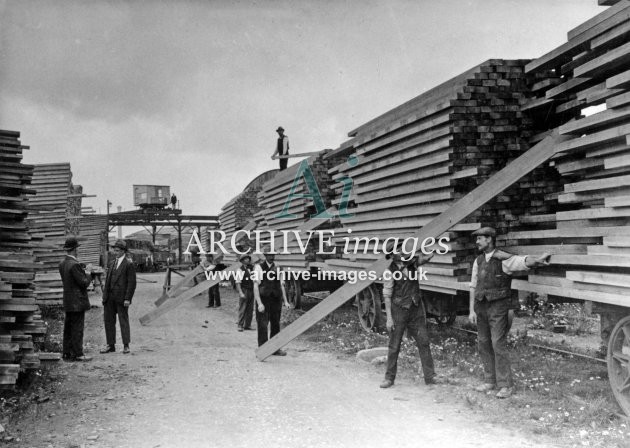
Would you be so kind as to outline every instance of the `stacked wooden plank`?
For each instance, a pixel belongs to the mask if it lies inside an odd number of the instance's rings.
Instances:
[[[630,1],[623,0],[568,33],[568,42],[527,65],[526,71],[544,81],[545,76],[553,80],[534,92],[536,97],[523,106],[540,132],[559,126],[559,134],[576,137],[557,148],[560,152],[552,163],[562,177],[563,188],[547,196],[547,201],[558,201],[562,208],[548,216],[530,216],[531,227],[518,232],[510,232],[504,240],[517,252],[530,252],[548,250],[553,253],[551,268],[529,276],[528,281],[516,280],[513,285],[517,289],[556,296],[627,306],[630,300]],[[588,115],[591,106],[597,106],[596,113]]]
[[[228,242],[236,231],[244,228],[254,219],[254,215],[262,209],[258,203],[258,194],[262,189],[264,183],[276,176],[277,170],[270,170],[260,175],[250,182],[240,194],[235,197],[223,206],[219,215],[220,226],[220,230],[226,233]],[[236,255],[230,252],[224,258],[225,262],[231,263],[236,261]]]
[[[58,264],[65,254],[62,248],[67,232],[68,227],[77,227],[68,225],[67,218],[70,210],[75,211],[77,202],[71,181],[72,173],[69,163],[35,165],[33,176],[32,186],[36,191],[35,196],[29,197],[29,202],[27,223],[33,240],[33,244],[36,261],[43,264],[42,269],[38,270],[35,280],[36,292],[36,297],[40,304],[56,305],[61,303],[63,290],[60,275],[58,271]],[[72,209],[68,207],[69,203],[73,205]]]
[[[28,200],[27,195],[33,192],[29,187],[33,173],[33,166],[21,164],[23,150],[29,148],[20,144],[19,132],[0,130],[0,362],[0,389],[12,388],[20,371],[39,367],[39,358],[34,350],[33,337],[45,334],[47,328],[38,314],[39,310],[34,295],[34,282],[35,271],[39,266],[35,261],[26,222]]]
[[[331,187],[330,177],[327,170],[340,162],[336,157],[324,157],[331,150],[323,150],[319,153],[288,167],[286,170],[279,172],[271,179],[265,182],[257,198],[260,211],[254,214],[254,219],[258,225],[257,229],[276,230],[296,230],[317,213],[313,200],[309,198],[299,198],[299,195],[307,195],[312,193],[307,186],[303,175],[298,176],[300,167],[304,163],[308,163],[312,174],[325,207],[329,208],[332,203],[334,191]],[[288,267],[294,270],[307,270],[309,262],[317,260],[316,251],[318,240],[314,237],[303,254],[295,239],[286,247],[288,254],[276,254],[276,262],[279,266]],[[291,192],[298,197],[292,199],[285,210],[285,206]]]
[[[79,230],[78,237],[81,244],[78,249],[78,259],[85,264],[90,264],[96,266],[103,266],[106,259],[108,238],[107,225],[108,220],[106,215],[101,215],[91,214],[89,215],[84,215],[80,218],[79,225]]]
[[[346,154],[351,146],[356,159],[329,170],[334,179],[352,178],[353,183],[354,217],[340,220],[343,226],[338,248],[344,251],[344,259],[328,261],[328,265],[340,269],[360,268],[380,256],[382,245],[375,252],[376,236],[382,242],[387,238],[408,237],[447,209],[456,201],[529,148],[528,141],[532,133],[530,120],[522,115],[520,107],[528,92],[523,60],[489,60],[363,125],[349,134],[353,139],[340,148]],[[502,233],[519,225],[519,216],[528,213],[549,213],[552,207],[544,201],[545,195],[553,191],[552,185],[556,180],[546,169],[537,170],[516,186],[479,209],[463,222],[454,226],[444,235],[450,238],[448,253],[435,256],[427,268],[430,280],[422,283],[424,289],[453,295],[467,291],[471,264],[477,254],[469,232],[485,225],[492,225]],[[341,196],[344,182],[336,183],[337,197]]]

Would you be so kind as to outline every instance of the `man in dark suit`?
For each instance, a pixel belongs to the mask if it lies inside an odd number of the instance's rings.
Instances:
[[[104,321],[107,345],[99,352],[104,353],[115,352],[116,328],[116,315],[118,315],[123,343],[124,348],[122,353],[129,353],[130,331],[128,309],[131,304],[136,285],[136,275],[133,263],[126,258],[127,247],[125,240],[117,240],[112,248],[115,256],[113,263],[109,266],[105,282],[105,289],[103,293]]]
[[[76,258],[79,244],[76,238],[70,236],[66,241],[63,249],[68,253],[59,264],[59,270],[63,285],[63,303],[65,314],[63,340],[63,358],[70,361],[89,361],[92,357],[85,356],[83,350],[83,340],[85,311],[90,309],[90,304],[88,298],[87,288],[91,281],[90,277],[86,275],[83,267]]]

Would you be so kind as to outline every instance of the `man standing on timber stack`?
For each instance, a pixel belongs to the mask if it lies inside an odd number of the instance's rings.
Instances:
[[[289,305],[281,276],[280,270],[274,263],[275,256],[268,248],[264,252],[265,260],[255,266],[254,295],[257,305],[256,317],[258,337],[258,346],[265,344],[269,338],[273,338],[276,334],[280,332],[280,323],[282,307],[282,301],[288,309]],[[273,353],[273,355],[281,356],[285,356],[286,352],[280,349]]]
[[[281,126],[276,129],[279,136],[277,142],[277,146],[272,158],[278,155],[279,156],[288,155],[289,151],[289,143],[288,136],[284,134],[284,130]],[[287,168],[287,158],[279,158],[279,170],[282,171]]]
[[[415,257],[408,265],[403,261],[400,253],[392,253],[392,265],[384,273],[383,297],[385,304],[387,319],[386,327],[390,335],[385,380],[381,383],[380,388],[388,388],[393,386],[397,371],[397,362],[403,336],[406,329],[409,336],[414,339],[418,348],[422,366],[425,384],[429,385],[443,383],[443,379],[435,374],[426,321],[426,312],[419,285],[420,276],[414,275],[420,266],[426,263],[432,258],[433,254],[420,259],[416,265]],[[394,272],[401,279],[394,279]]]
[[[238,324],[238,331],[241,332],[244,330],[252,330],[251,326],[254,300],[254,283],[251,277],[252,266],[251,265],[251,257],[248,253],[240,256],[239,261],[242,263],[238,270],[242,271],[242,277],[237,276],[235,282],[239,297]]]
[[[474,389],[480,392],[487,392],[499,388],[496,398],[509,398],[513,393],[513,383],[507,344],[507,337],[510,326],[508,314],[510,309],[511,295],[511,274],[536,267],[549,265],[550,254],[544,252],[538,259],[529,255],[518,256],[496,249],[496,230],[490,227],[484,227],[472,233],[476,238],[477,248],[483,253],[476,259],[473,265],[470,287],[470,308],[469,321],[477,324],[478,334],[478,350],[484,366],[484,384]]]

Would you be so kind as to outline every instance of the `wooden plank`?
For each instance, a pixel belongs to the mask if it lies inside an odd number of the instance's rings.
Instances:
[[[420,241],[430,237],[436,238],[462,220],[547,160],[554,154],[557,142],[567,138],[562,136],[549,136],[492,176],[481,185],[456,202],[448,209],[419,230],[414,236]],[[346,302],[352,297],[373,283],[367,279],[359,280],[355,284],[346,283],[317,305],[288,326],[262,346],[257,349],[256,354],[257,358],[262,361],[294,339],[320,320]],[[380,277],[390,261],[383,257],[372,264],[368,269],[374,272],[376,277]]]
[[[626,135],[630,134],[630,124],[626,124],[614,128],[601,131],[580,138],[576,138],[565,142],[558,145],[557,152],[573,151],[592,148],[611,142],[619,140],[625,140]]]
[[[572,289],[564,287],[559,287],[547,285],[539,285],[531,283],[525,280],[514,279],[512,282],[512,289],[533,292],[541,294],[554,295],[560,297],[566,297],[576,299],[585,300],[622,306],[626,307],[630,305],[630,297],[625,295],[621,295],[591,291]]]
[[[607,100],[606,103],[607,108],[611,109],[625,106],[626,105],[630,104],[630,92],[627,92],[620,95],[614,97]]]
[[[625,88],[630,87],[630,70],[624,72],[611,77],[607,79],[606,84],[607,89],[621,88]]]
[[[599,266],[616,267],[630,267],[630,256],[612,255],[553,255],[550,260],[550,264],[561,265]]]
[[[594,77],[603,75],[630,62],[630,42],[625,44],[608,52],[601,56],[590,61],[575,69],[574,74],[575,77]]]
[[[613,7],[609,8],[577,26],[567,32],[567,40],[571,40],[577,38],[581,34],[587,31],[597,25],[613,16],[626,8],[630,5],[627,0],[619,1],[618,0],[618,4]],[[605,6],[611,3],[604,3]]]
[[[564,44],[556,48],[539,58],[531,62],[525,66],[525,73],[550,69],[558,67],[565,63],[570,62],[573,57],[590,48],[589,41],[614,27],[627,21],[630,17],[630,3],[624,0],[626,3],[617,13],[585,31],[579,34]]]
[[[630,196],[619,196],[617,197],[606,197],[604,203],[606,208],[607,207],[630,207]]]
[[[606,246],[613,247],[626,247],[630,248],[630,237],[626,236],[606,236],[608,237],[604,237],[603,242]]]
[[[622,108],[606,110],[578,120],[571,121],[559,127],[559,131],[561,135],[570,134],[575,134],[579,135],[616,124],[617,123],[630,120],[630,106]]]

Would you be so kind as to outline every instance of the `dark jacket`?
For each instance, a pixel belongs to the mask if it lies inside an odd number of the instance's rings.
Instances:
[[[110,300],[122,304],[125,300],[132,301],[136,286],[136,276],[135,269],[132,263],[125,257],[120,266],[116,270],[117,260],[116,258],[108,268],[103,295],[103,303]]]
[[[82,266],[77,260],[69,256],[65,256],[59,265],[59,271],[62,279],[63,287],[63,301],[64,311],[69,312],[75,312],[89,310],[90,306],[88,298],[87,288],[91,281],[90,277],[86,275]]]

